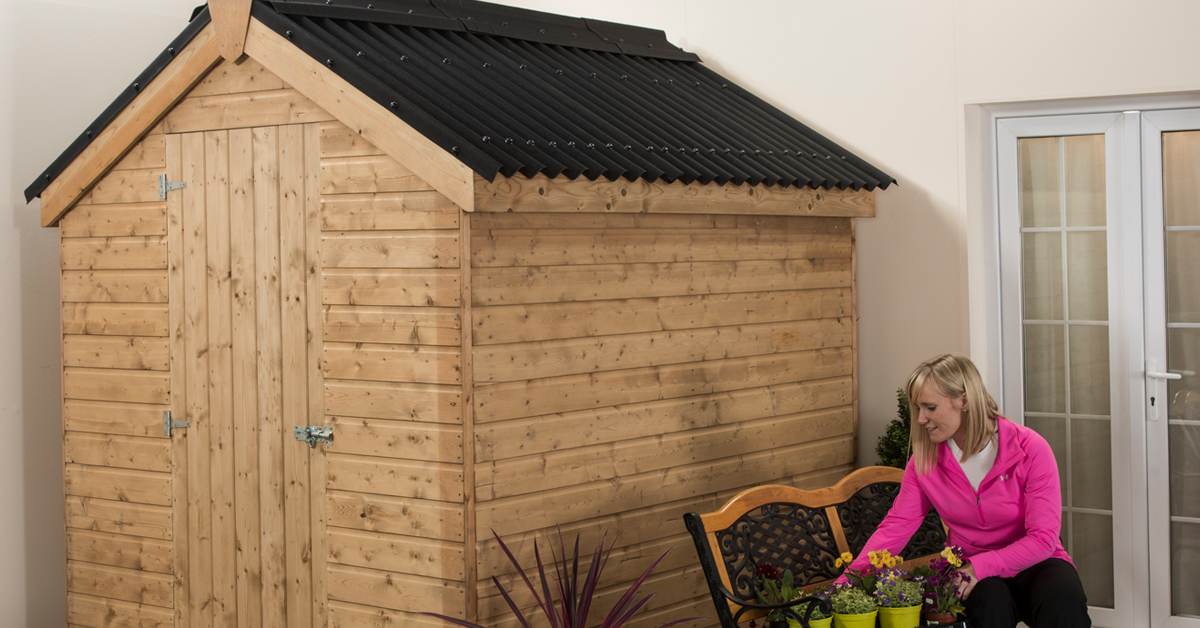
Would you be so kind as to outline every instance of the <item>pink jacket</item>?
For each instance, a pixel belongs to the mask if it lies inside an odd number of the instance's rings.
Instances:
[[[1027,568],[1052,557],[1072,562],[1060,542],[1061,508],[1060,482],[1056,462],[1049,444],[1033,430],[998,417],[999,449],[993,468],[981,482],[978,492],[973,489],[946,443],[938,444],[938,463],[928,474],[917,474],[911,459],[904,473],[900,491],[889,513],[850,567],[861,571],[869,566],[868,552],[883,549],[898,554],[922,522],[932,504],[949,529],[949,544],[961,546],[980,580],[990,576],[1011,577]]]

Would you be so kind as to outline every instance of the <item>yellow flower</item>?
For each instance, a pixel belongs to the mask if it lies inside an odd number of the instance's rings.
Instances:
[[[941,552],[941,556],[946,559],[949,563],[955,567],[962,567],[962,560],[948,547]]]
[[[869,557],[869,561],[872,567],[879,569],[883,567],[885,558],[881,556],[881,552],[876,551],[872,551],[868,553]]]
[[[844,565],[847,565],[853,561],[853,555],[848,552],[843,552],[840,557],[835,560],[835,567],[839,568]]]

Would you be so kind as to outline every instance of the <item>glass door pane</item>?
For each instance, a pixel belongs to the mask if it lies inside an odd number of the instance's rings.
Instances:
[[[1167,382],[1167,420],[1169,487],[1171,584],[1171,615],[1200,617],[1200,527],[1200,379],[1195,375],[1200,369],[1200,258],[1200,130],[1162,133],[1163,185],[1163,238],[1166,315],[1166,371],[1182,377]]]
[[[1018,149],[1021,260],[1024,422],[1047,438],[1058,462],[1063,498],[1062,542],[1078,567],[1091,606],[1114,608],[1113,525],[1107,247],[1105,164],[1105,135],[1020,138]]]

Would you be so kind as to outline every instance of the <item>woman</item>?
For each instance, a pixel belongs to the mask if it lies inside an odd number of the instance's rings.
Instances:
[[[964,548],[963,584],[959,587],[972,628],[1012,628],[1024,618],[1036,628],[1087,627],[1091,625],[1081,581],[1059,538],[1061,519],[1061,496],[1057,466],[1048,443],[1035,431],[1000,417],[995,400],[989,395],[974,364],[960,354],[944,354],[920,364],[911,375],[905,390],[914,418],[909,436],[913,451],[893,507],[850,568],[862,570],[868,566],[868,551],[886,549],[898,555],[921,523],[932,504],[950,531],[949,543]]]

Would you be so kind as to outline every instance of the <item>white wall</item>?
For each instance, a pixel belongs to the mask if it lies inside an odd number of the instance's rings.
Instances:
[[[877,218],[859,220],[860,464],[874,461],[874,441],[894,412],[894,392],[917,362],[947,349],[969,352],[984,366],[989,362],[979,246],[980,203],[969,114],[973,104],[1200,90],[1193,60],[1200,57],[1200,41],[1189,32],[1200,20],[1200,4],[1190,0],[1155,0],[1136,4],[1111,0],[1006,0],[1002,2],[842,0],[506,0],[506,4],[660,28],[677,44],[700,55],[712,67],[898,178],[901,184],[879,194]],[[181,29],[195,0],[0,0],[0,199],[8,199],[0,224],[0,292],[9,303],[0,313],[0,505],[0,627],[64,625],[61,477],[55,232],[38,227],[37,202],[25,206],[20,193]]]

